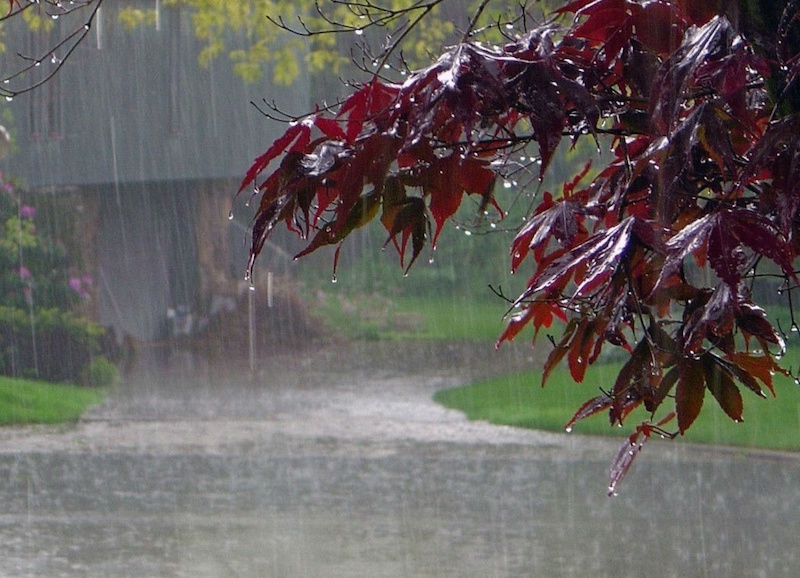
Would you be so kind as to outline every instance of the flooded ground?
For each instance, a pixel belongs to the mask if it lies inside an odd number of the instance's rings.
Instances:
[[[466,422],[460,414],[434,405],[430,396],[437,389],[526,363],[528,352],[510,349],[498,355],[480,348],[400,347],[396,344],[278,357],[253,380],[244,371],[211,371],[189,358],[165,371],[142,372],[77,426],[65,428],[20,428],[0,431],[0,576],[173,577],[231,576],[310,577],[727,576],[767,577],[798,576],[800,563],[796,530],[800,500],[800,459],[792,455],[709,449],[669,443],[652,443],[616,497],[606,498],[607,468],[619,442],[511,429]]]

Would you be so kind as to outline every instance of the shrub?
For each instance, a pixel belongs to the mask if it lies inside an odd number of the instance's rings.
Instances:
[[[81,383],[86,386],[95,387],[109,387],[115,385],[119,379],[119,373],[116,366],[106,358],[102,356],[98,356],[90,361],[83,369],[81,379]]]
[[[33,315],[19,308],[0,306],[0,374],[18,377],[37,377],[42,380],[80,382],[83,371],[100,352],[100,341],[105,330],[99,325],[73,313],[54,308],[37,310]]]

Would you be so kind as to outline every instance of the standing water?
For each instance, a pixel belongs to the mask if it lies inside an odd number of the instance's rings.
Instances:
[[[709,449],[656,441],[640,459],[617,498],[605,497],[607,466],[619,442],[511,429],[472,422],[431,402],[433,391],[462,381],[476,352],[449,350],[452,365],[421,363],[413,373],[401,372],[391,360],[398,352],[395,345],[369,350],[378,367],[367,366],[363,349],[336,350],[319,357],[275,357],[273,369],[252,380],[246,373],[192,374],[184,368],[165,368],[159,376],[147,372],[73,429],[27,428],[0,432],[0,495],[3,505],[0,545],[4,576],[193,576],[355,577],[682,576],[796,576],[800,567],[793,528],[800,497],[795,481],[800,473],[800,460],[790,455]]]

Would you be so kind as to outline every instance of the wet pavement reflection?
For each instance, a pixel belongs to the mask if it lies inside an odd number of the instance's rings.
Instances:
[[[800,460],[794,455],[723,450],[653,442],[615,498],[605,497],[607,468],[619,442],[501,428],[465,421],[459,414],[434,405],[431,392],[463,380],[464,364],[419,364],[415,373],[386,364],[371,372],[360,366],[364,351],[351,352],[323,370],[308,366],[301,374],[274,370],[253,381],[231,375],[172,375],[170,384],[154,385],[152,376],[129,384],[82,423],[70,428],[19,428],[0,435],[0,576],[129,576],[217,577],[222,576],[318,577],[716,576],[779,577],[800,575],[796,532],[800,498]]]

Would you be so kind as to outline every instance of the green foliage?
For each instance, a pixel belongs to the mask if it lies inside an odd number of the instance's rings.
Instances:
[[[349,339],[366,340],[416,340],[471,341],[485,342],[488,346],[496,340],[503,324],[496,297],[482,299],[456,295],[401,296],[387,297],[379,293],[360,293],[356,290],[350,290],[346,284],[331,285],[324,290],[318,290],[318,308],[327,325],[338,335]]]
[[[75,213],[68,201],[62,202],[55,198],[37,197],[35,201],[25,201],[9,183],[0,180],[0,374],[33,377],[54,381],[79,382],[84,375],[94,376],[97,370],[89,365],[101,352],[101,341],[105,332],[103,328],[74,312],[84,302],[92,298],[92,278],[81,273],[62,238],[71,238],[75,225]]]
[[[468,18],[480,4],[480,0],[473,0],[466,5],[462,2],[438,0],[419,2],[411,0],[387,0],[365,3],[316,2],[312,0],[245,0],[234,2],[223,0],[163,0],[164,8],[181,8],[187,11],[196,36],[205,44],[197,58],[202,66],[207,66],[213,59],[227,55],[233,63],[236,73],[247,82],[256,82],[269,73],[276,84],[289,85],[304,71],[340,75],[351,62],[351,49],[366,37],[381,43],[390,43],[399,38],[404,39],[403,61],[413,67],[420,66],[434,57],[441,46],[457,41],[460,33],[456,23],[466,26]],[[478,25],[486,27],[481,36],[485,42],[500,42],[504,40],[500,23],[508,21],[516,4],[508,1],[494,1],[484,11]],[[119,19],[127,29],[156,24],[156,10],[126,6],[120,10]],[[378,23],[379,33],[368,30],[370,23]],[[330,29],[334,34],[317,34]]]
[[[103,389],[89,389],[80,387],[5,377],[0,377],[0,426],[31,424],[57,424],[77,421],[88,407],[102,402],[108,392]]]
[[[154,26],[157,21],[157,15],[155,9],[143,9],[130,6],[125,6],[120,9],[118,17],[120,21],[127,30],[131,30],[142,25]]]
[[[78,382],[84,369],[99,352],[104,329],[99,325],[71,312],[55,308],[37,309],[32,312],[20,308],[0,306],[0,374],[16,376],[36,377],[50,381],[63,381]]]
[[[27,310],[32,306],[47,308],[53,307],[70,308],[80,303],[83,297],[87,297],[91,282],[91,278],[79,275],[68,257],[66,247],[57,237],[44,233],[36,221],[37,207],[23,201],[15,192],[12,186],[0,178],[0,304]]]
[[[109,387],[117,384],[120,378],[117,366],[102,356],[98,356],[93,359],[84,367],[81,377],[81,383],[86,386],[95,387]]]

